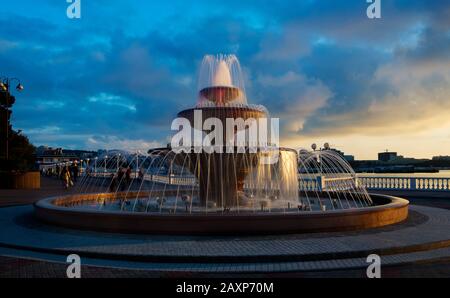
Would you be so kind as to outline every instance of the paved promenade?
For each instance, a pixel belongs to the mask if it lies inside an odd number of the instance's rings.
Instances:
[[[232,275],[207,273],[209,274],[190,272],[157,272],[141,270],[132,270],[82,265],[82,278],[190,278],[205,278],[218,277],[222,278],[231,277],[254,278],[366,278],[366,269],[360,269],[334,270],[325,271],[277,273],[251,274],[234,274]],[[8,257],[0,256],[0,278],[66,278],[66,273],[67,265],[59,262],[51,262],[12,257]],[[440,260],[439,262],[421,263],[396,266],[390,266],[382,267],[382,278],[450,278],[450,260]]]
[[[34,202],[44,198],[64,194],[69,194],[76,191],[75,187],[68,190],[64,189],[62,181],[55,178],[41,177],[41,188],[36,190],[20,190],[0,189],[0,207],[16,205],[32,204]]]
[[[12,219],[16,224],[13,232],[2,229],[3,243],[11,235],[17,247],[0,247],[0,277],[65,277],[64,254],[75,249],[94,254],[82,267],[83,277],[208,277],[212,276],[273,277],[365,277],[365,260],[357,255],[315,262],[307,260],[307,256],[322,253],[363,251],[368,248],[380,250],[405,244],[410,247],[421,243],[425,234],[426,242],[439,243],[440,240],[450,239],[445,233],[449,233],[450,227],[442,228],[450,223],[450,212],[426,207],[412,207],[411,217],[407,222],[391,227],[368,231],[337,234],[332,235],[333,241],[328,240],[330,235],[321,234],[285,236],[285,239],[270,239],[270,236],[260,236],[253,239],[237,239],[230,241],[223,239],[189,239],[181,237],[171,237],[170,241],[161,236],[141,242],[141,237],[110,237],[106,234],[87,232],[80,233],[67,230],[62,239],[58,239],[61,230],[30,221],[30,217],[8,218],[7,214],[13,210],[31,210],[28,206],[11,208],[0,208],[2,225],[9,229],[12,225],[6,222]],[[398,252],[393,255],[383,256],[382,277],[450,277],[450,248],[446,245],[437,246],[430,251],[423,250]],[[231,257],[234,249],[246,251],[247,256],[253,255],[260,257],[262,252],[265,257],[275,256],[275,259],[265,264],[246,263],[234,265],[225,263],[220,264],[173,264],[166,268],[139,259],[139,257],[161,256],[168,252],[174,254],[181,243],[179,254],[193,256],[199,251],[195,246],[206,244],[207,250],[201,253],[215,257]],[[42,190],[0,190],[0,206],[26,205],[42,198],[74,191],[65,191],[60,181],[49,178],[42,178]],[[411,203],[428,206],[436,206],[450,210],[450,199],[440,199],[413,198]],[[130,255],[135,255],[135,262],[118,261],[110,262],[96,258],[94,253],[124,255],[125,259]],[[35,245],[63,250],[59,253],[36,251],[29,253],[17,249],[26,243]],[[278,259],[273,252],[293,258],[290,262]],[[240,273],[232,274],[228,273],[233,266],[240,268]],[[425,232],[417,231],[418,227],[427,228]],[[438,228],[433,229],[433,224],[438,224]],[[348,241],[347,237],[353,237],[353,241]],[[214,265],[215,270],[209,270]],[[408,232],[400,234],[402,230]]]

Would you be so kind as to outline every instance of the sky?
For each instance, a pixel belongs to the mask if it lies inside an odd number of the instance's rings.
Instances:
[[[279,1],[263,0],[195,1],[81,0],[81,19],[69,19],[66,14],[67,4],[65,0],[0,0],[0,76],[19,77],[26,89],[18,97],[13,109],[13,128],[22,130],[34,144],[75,149],[106,149],[145,150],[169,143],[170,125],[179,110],[195,106],[197,96],[197,79],[200,63],[205,54],[235,54],[239,58],[244,74],[248,102],[266,106],[271,116],[281,118],[281,144],[295,148],[309,148],[312,143],[322,144],[326,142],[360,159],[377,159],[377,153],[386,150],[396,151],[407,157],[428,158],[437,155],[450,155],[450,0],[381,0],[381,19],[369,19],[366,14],[368,3],[364,0],[289,0]]]

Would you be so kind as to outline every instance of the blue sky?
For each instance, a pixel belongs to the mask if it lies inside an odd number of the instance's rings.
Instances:
[[[296,148],[307,147],[313,142],[327,142],[360,158],[376,158],[376,153],[386,149],[396,150],[407,156],[422,157],[450,154],[450,1],[402,0],[382,0],[382,20],[369,20],[366,15],[366,0],[254,1],[140,1],[82,0],[82,18],[74,21],[66,17],[66,0],[17,1],[3,1],[0,16],[0,75],[20,77],[27,90],[20,94],[14,107],[13,124],[16,129],[22,129],[35,144],[75,148],[142,149],[167,143],[172,119],[181,109],[193,106],[196,101],[196,82],[199,65],[204,54],[228,53],[237,54],[243,66],[249,102],[264,105],[271,111],[271,115],[282,119],[282,143]]]

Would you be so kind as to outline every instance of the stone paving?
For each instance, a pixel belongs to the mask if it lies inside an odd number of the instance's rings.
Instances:
[[[32,217],[32,206],[0,208],[0,225],[5,228],[0,230],[0,244],[20,247],[35,248],[66,252],[76,252],[80,254],[93,255],[105,254],[110,256],[139,257],[166,259],[178,257],[201,258],[221,258],[233,260],[257,258],[263,257],[272,260],[283,260],[291,258],[300,259],[317,258],[324,255],[330,254],[334,256],[341,254],[373,252],[383,253],[406,247],[410,247],[433,243],[434,244],[446,245],[450,243],[441,243],[450,240],[450,211],[446,210],[420,206],[411,206],[412,211],[426,216],[426,220],[418,221],[416,225],[409,223],[394,228],[390,227],[367,231],[348,233],[323,233],[312,236],[303,234],[297,235],[222,237],[209,237],[129,235],[72,230],[45,225],[34,221]]]
[[[310,235],[295,235],[228,237],[210,237],[127,235],[72,230],[49,226],[36,222],[31,216],[32,206],[0,208],[0,225],[5,228],[0,230],[0,246],[25,250],[63,255],[78,253],[93,264],[161,272],[214,272],[219,273],[236,272],[247,273],[270,272],[290,272],[362,268],[367,266],[366,256],[372,253],[383,254],[382,261],[384,265],[395,265],[450,257],[450,211],[446,210],[420,206],[412,206],[412,219],[395,227],[389,227],[366,231],[346,233],[326,233]]]
[[[31,204],[43,198],[76,193],[79,191],[76,185],[68,190],[64,189],[62,181],[56,178],[41,176],[41,189],[22,189],[18,190],[14,189],[0,189],[0,207],[27,204]]]
[[[365,277],[366,259],[357,253],[375,251],[385,253],[382,257],[382,277],[450,277],[450,249],[447,245],[450,238],[450,211],[420,206],[411,206],[411,215],[408,221],[397,225],[359,232],[327,233],[300,235],[239,237],[207,237],[123,235],[72,230],[49,226],[34,221],[31,216],[31,206],[9,208],[0,208],[0,243],[7,244],[60,250],[45,254],[25,249],[16,250],[0,245],[0,277],[64,277],[67,264],[63,264],[65,255],[77,250],[88,255],[83,257],[83,277],[266,277]],[[58,180],[43,178],[44,189],[37,191],[0,191],[0,206],[32,203],[40,198],[60,194],[63,190]],[[437,199],[413,198],[412,203],[450,209],[450,200]],[[181,257],[193,257],[210,256],[198,263],[180,262],[167,262],[169,257],[175,255]],[[435,243],[430,246],[419,246],[425,243]],[[162,257],[156,263],[154,257]],[[246,257],[233,259],[236,255]],[[397,251],[391,248],[404,248]]]
[[[81,266],[82,278],[192,278],[280,278],[366,278],[366,268],[360,268],[340,270],[304,271],[298,272],[244,273],[223,273],[179,272],[161,272],[145,270],[124,269],[83,265]],[[60,262],[55,262],[12,257],[0,256],[0,278],[66,278],[66,273],[67,265]],[[393,266],[382,266],[381,273],[382,278],[450,278],[450,259],[437,262],[408,264]]]

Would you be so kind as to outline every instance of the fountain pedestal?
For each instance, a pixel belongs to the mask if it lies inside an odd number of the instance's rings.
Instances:
[[[259,161],[259,153],[250,153],[246,147],[244,153],[238,153],[237,148],[234,148],[234,153],[227,153],[226,147],[222,149],[224,153],[209,153],[205,152],[197,153],[189,153],[188,161],[190,170],[198,179],[200,191],[199,190],[201,204],[205,206],[214,202],[217,207],[230,208],[238,206],[239,192],[243,191],[244,180],[252,167],[256,166]],[[208,108],[200,108],[184,110],[177,115],[181,117],[188,119],[193,127],[194,125],[194,111],[200,110],[204,119],[212,118],[213,117],[219,119],[222,123],[226,123],[226,119],[230,118],[235,119],[241,118],[245,121],[251,118],[256,119],[267,117],[266,112],[248,107],[212,107]],[[186,155],[182,153],[176,160],[177,164],[185,163]],[[223,140],[227,139],[224,131]]]
[[[207,207],[213,206],[223,208],[232,208],[236,207],[240,204],[239,199],[239,193],[243,191],[244,185],[244,181],[251,169],[255,167],[259,161],[259,153],[209,153],[188,153],[188,161],[186,162],[186,155],[182,154],[176,160],[177,164],[188,163],[188,167],[193,174],[197,177],[199,185],[199,189],[200,205]]]

